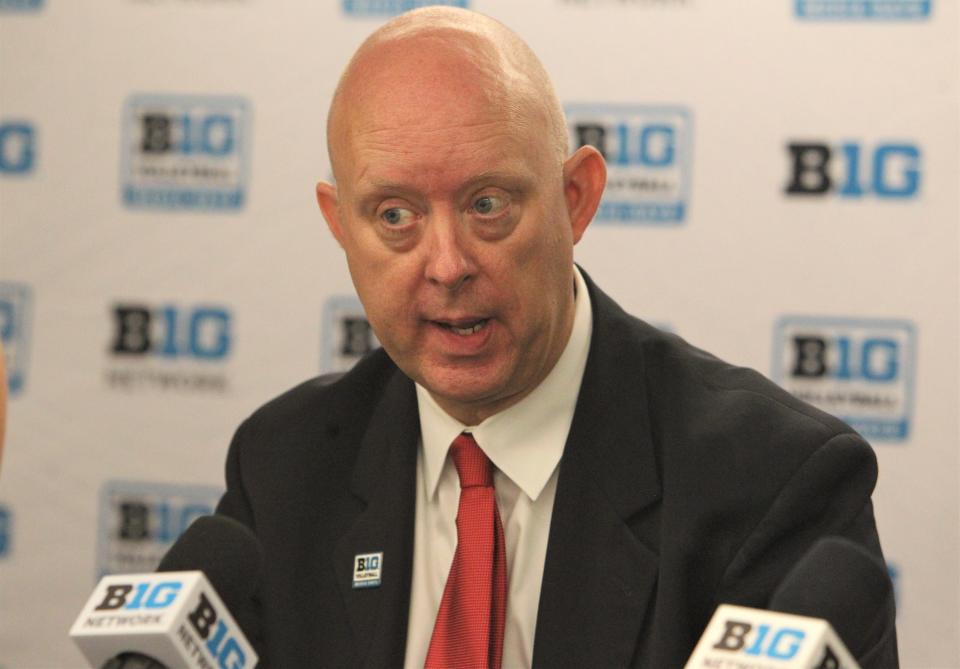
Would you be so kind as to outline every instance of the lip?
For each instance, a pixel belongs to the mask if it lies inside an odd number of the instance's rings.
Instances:
[[[467,316],[445,317],[425,319],[430,335],[432,345],[442,354],[454,356],[474,356],[482,352],[490,340],[496,328],[496,320],[488,316]],[[482,327],[476,332],[469,334],[462,334],[452,331],[451,327],[464,329],[482,322]]]

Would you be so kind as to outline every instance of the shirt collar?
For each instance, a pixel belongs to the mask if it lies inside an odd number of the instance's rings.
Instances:
[[[435,494],[450,444],[461,431],[470,431],[495,466],[506,475],[532,500],[537,499],[559,463],[571,424],[588,355],[592,330],[592,311],[586,284],[575,266],[575,313],[571,335],[557,363],[540,385],[518,403],[488,418],[476,426],[466,426],[447,414],[436,402],[425,388],[416,383],[423,449],[423,464],[428,497],[432,499]]]

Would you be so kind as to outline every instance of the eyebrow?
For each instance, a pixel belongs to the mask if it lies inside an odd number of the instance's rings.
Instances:
[[[529,189],[534,181],[534,176],[508,170],[490,170],[478,174],[471,177],[458,187],[456,195],[461,195],[479,187],[486,182],[502,186],[508,190],[521,191]],[[371,179],[356,189],[363,193],[360,197],[358,203],[361,208],[369,206],[372,201],[378,201],[388,195],[417,199],[422,198],[422,192],[406,183],[388,180]]]

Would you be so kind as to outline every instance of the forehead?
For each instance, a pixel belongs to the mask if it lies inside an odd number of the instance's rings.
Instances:
[[[332,149],[339,182],[345,178],[357,182],[381,179],[419,178],[434,181],[443,178],[451,181],[476,172],[532,169],[549,143],[542,114],[529,87],[498,67],[496,61],[441,43],[429,43],[399,50],[395,44],[379,51],[374,58],[360,64],[345,98]]]
[[[401,182],[426,190],[428,185],[440,188],[456,188],[464,182],[481,175],[501,174],[505,175],[530,176],[537,171],[538,152],[530,146],[532,139],[522,126],[504,115],[460,123],[459,119],[447,117],[442,123],[432,124],[428,118],[415,125],[370,126],[355,133],[346,143],[348,154],[346,176],[352,179],[354,187],[374,186],[381,182]]]

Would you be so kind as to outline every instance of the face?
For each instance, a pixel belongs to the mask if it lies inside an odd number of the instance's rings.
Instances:
[[[571,221],[570,195],[564,166],[537,124],[517,122],[469,87],[450,82],[426,101],[422,91],[406,102],[401,95],[352,107],[348,133],[339,145],[336,160],[338,190],[321,183],[317,195],[331,229],[345,251],[352,277],[373,329],[390,356],[405,373],[426,388],[446,411],[465,423],[474,424],[522,399],[546,377],[564,349],[573,323],[573,245],[583,230]]]

